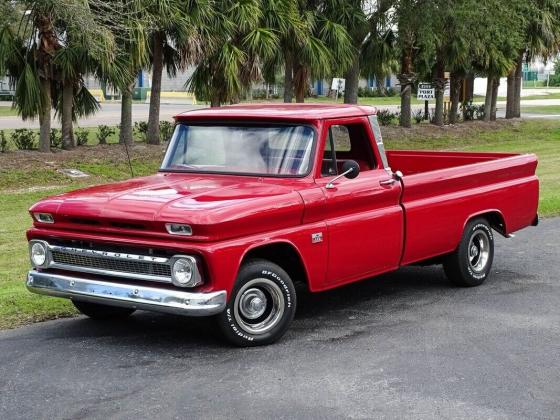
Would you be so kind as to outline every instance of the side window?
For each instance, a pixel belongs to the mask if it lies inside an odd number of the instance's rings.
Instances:
[[[322,176],[333,176],[339,174],[345,161],[350,160],[356,161],[359,164],[361,172],[375,169],[376,166],[371,147],[370,140],[363,124],[357,123],[358,124],[336,125],[329,126],[328,136],[326,141],[322,164]]]

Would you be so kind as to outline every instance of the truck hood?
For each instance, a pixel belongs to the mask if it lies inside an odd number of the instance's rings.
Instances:
[[[294,226],[301,223],[304,205],[295,185],[267,182],[255,177],[229,176],[201,176],[186,174],[161,173],[157,175],[116,183],[91,187],[46,198],[33,206],[30,212],[44,212],[53,214],[56,223],[52,227],[67,229],[126,233],[130,234],[168,236],[164,223],[183,223],[192,226],[193,235],[184,239],[197,240],[218,240]]]

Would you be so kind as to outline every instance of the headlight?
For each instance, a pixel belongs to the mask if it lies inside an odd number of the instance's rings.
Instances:
[[[30,256],[31,262],[34,267],[43,267],[47,265],[48,261],[48,254],[47,247],[45,243],[41,241],[34,241],[30,243]]]
[[[182,287],[193,287],[199,285],[202,281],[198,268],[196,258],[189,256],[176,256],[172,264],[172,281],[175,286]]]
[[[34,213],[34,216],[37,221],[43,223],[47,223],[51,224],[54,223],[54,219],[51,213]]]

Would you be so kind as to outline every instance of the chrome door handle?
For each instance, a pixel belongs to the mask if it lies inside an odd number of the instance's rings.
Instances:
[[[391,186],[397,181],[393,178],[388,179],[379,181],[379,184],[382,186]]]

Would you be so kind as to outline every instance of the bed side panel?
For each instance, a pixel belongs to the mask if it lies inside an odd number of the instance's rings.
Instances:
[[[538,203],[538,180],[535,174],[537,162],[535,155],[518,155],[501,159],[407,176],[403,178],[404,190],[403,199],[406,221],[406,236],[402,264],[407,264],[451,252],[457,247],[464,227],[468,220],[477,215],[488,212],[497,212],[503,216],[506,234],[530,225],[536,215]]]

